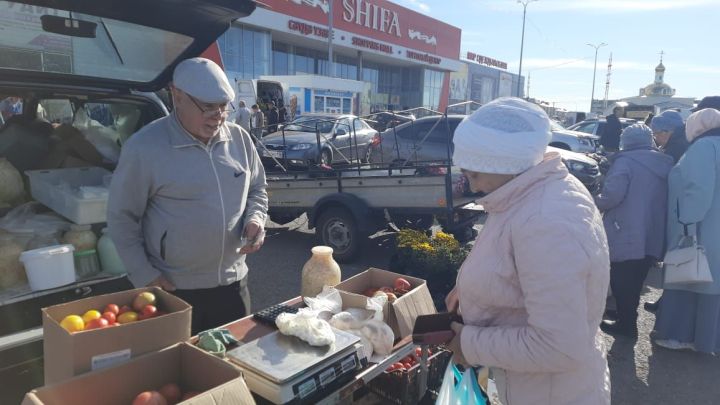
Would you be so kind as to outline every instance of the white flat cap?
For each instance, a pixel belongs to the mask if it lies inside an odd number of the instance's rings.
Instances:
[[[176,67],[174,71],[173,80],[174,86],[200,100],[207,103],[225,103],[233,101],[235,97],[235,93],[224,72],[217,64],[210,60],[205,58],[196,57],[182,61]]]

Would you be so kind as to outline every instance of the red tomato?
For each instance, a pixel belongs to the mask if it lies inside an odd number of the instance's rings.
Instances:
[[[115,322],[117,318],[115,313],[110,311],[107,311],[102,314],[102,318],[106,319],[108,322],[109,323],[111,324]]]
[[[179,402],[182,396],[180,388],[178,384],[172,383],[168,383],[163,386],[158,390],[162,396],[166,399],[169,405],[173,405]]]
[[[147,305],[142,308],[142,314],[144,315],[148,318],[153,317],[158,313],[157,308],[153,305]]]
[[[118,312],[117,315],[120,315],[126,312],[132,311],[132,309],[131,307],[127,305],[122,305],[124,306],[120,307]]]
[[[405,279],[401,277],[395,280],[394,284],[394,288],[397,290],[409,290],[412,288],[410,283]]]
[[[409,363],[404,363],[403,365],[406,370],[410,370],[413,366],[413,364],[408,362]]]
[[[393,371],[401,370],[404,369],[404,366],[402,362],[395,362],[397,363],[393,363],[391,367],[391,368],[395,369]]]
[[[131,405],[168,405],[167,401],[159,392],[155,391],[147,391],[143,392],[136,397]]]
[[[111,312],[116,315],[118,315],[120,310],[117,304],[108,304],[105,308],[103,312]]]
[[[85,330],[104,328],[110,325],[107,319],[103,318],[98,318],[92,320],[85,325]]]
[[[389,287],[382,287],[378,290],[387,293],[394,293],[394,292],[393,288]]]

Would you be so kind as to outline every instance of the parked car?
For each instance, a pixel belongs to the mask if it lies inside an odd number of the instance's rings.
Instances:
[[[604,132],[606,124],[606,118],[596,118],[594,119],[588,119],[575,124],[567,128],[568,130],[572,131],[581,132],[599,137],[601,137]],[[623,118],[619,118],[623,128],[625,128],[633,124],[639,122],[633,119]]]
[[[563,149],[581,153],[592,153],[596,152],[599,142],[600,137],[582,132],[569,130],[564,128],[559,124],[551,120],[552,139],[550,145],[560,149]]]
[[[378,131],[384,131],[389,128],[408,122],[412,121],[416,119],[415,115],[405,112],[399,112],[395,113],[389,112],[378,112],[380,113],[371,114],[368,118],[367,122],[370,126]]]
[[[278,162],[287,168],[306,168],[316,164],[348,164],[359,160],[367,163],[372,150],[374,139],[378,132],[370,127],[364,120],[352,115],[305,114],[285,126],[281,130],[262,138],[257,148],[265,167],[275,166]],[[316,130],[320,132],[320,145],[318,148],[318,140]]]
[[[9,158],[19,171],[30,170],[46,165],[50,168],[88,164],[92,159],[112,167],[122,143],[142,126],[169,114],[166,106],[153,92],[163,89],[171,81],[174,66],[183,59],[198,56],[229,28],[232,22],[249,14],[256,8],[253,1],[200,0],[196,1],[155,0],[140,7],[138,2],[62,0],[10,0],[2,3],[2,34],[0,38],[0,95],[21,97],[23,110],[7,121],[0,131],[0,158]],[[0,288],[0,382],[0,404],[18,404],[29,390],[43,385],[43,324],[41,308],[131,288],[127,277],[104,272],[52,290],[32,291],[25,285]],[[73,143],[62,144],[62,138],[55,139],[53,123],[70,125],[85,135],[87,142],[73,138]],[[53,190],[52,195],[63,205],[73,203]],[[28,222],[27,228],[24,233],[33,231]],[[102,228],[99,222],[94,230]]]
[[[464,115],[449,115],[446,120],[438,116],[418,118],[415,122],[400,125],[395,130],[389,129],[381,134],[378,147],[372,149],[371,162],[395,165],[410,165],[414,162],[447,161],[451,155],[453,149],[452,140],[452,135],[459,124],[465,117]],[[597,192],[600,185],[601,175],[597,161],[583,154],[552,146],[548,146],[548,150],[558,152],[571,173],[576,177],[593,193]]]

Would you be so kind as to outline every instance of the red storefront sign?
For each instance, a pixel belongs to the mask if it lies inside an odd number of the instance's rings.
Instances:
[[[385,0],[333,0],[333,24],[335,28],[375,40],[384,48],[389,48],[392,54],[392,47],[385,44],[401,46],[421,52],[432,54],[459,61],[461,37],[461,29]],[[262,0],[272,11],[319,24],[325,29],[328,24],[329,0]],[[315,33],[316,26],[312,26],[312,33],[305,27],[295,25],[289,29],[306,35],[322,36]],[[374,44],[366,43],[358,46],[374,49]],[[411,59],[417,58],[406,55]]]

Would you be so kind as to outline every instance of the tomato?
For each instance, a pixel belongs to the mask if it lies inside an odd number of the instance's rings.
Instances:
[[[181,390],[178,384],[172,383],[168,383],[163,386],[158,390],[161,395],[166,399],[169,405],[173,405],[179,402],[182,396]]]
[[[388,293],[394,293],[394,292],[393,288],[389,287],[382,287],[378,290],[387,294]]]
[[[410,283],[405,279],[401,277],[395,280],[394,284],[394,288],[397,290],[410,290],[412,287]]]
[[[404,366],[402,362],[397,362],[392,364],[391,368],[393,368],[393,371],[396,371],[404,369]]]
[[[102,314],[102,318],[106,319],[110,324],[116,322],[117,317],[115,313],[110,311],[107,311]]]
[[[117,315],[120,315],[126,312],[132,311],[132,309],[131,307],[127,305],[123,305],[123,306],[119,308],[119,311]]]
[[[107,304],[103,312],[111,312],[115,314],[116,315],[118,315],[120,310],[117,304]]]
[[[404,363],[403,365],[406,370],[410,370],[413,366],[413,364],[408,362],[409,363]]]
[[[84,323],[83,318],[77,315],[69,315],[62,319],[60,323],[61,327],[72,333],[84,330],[85,326],[85,321]]]
[[[95,310],[90,310],[86,312],[82,315],[83,320],[86,324],[95,319],[101,318],[103,316],[102,315],[99,311]]]
[[[133,401],[131,405],[168,405],[166,400],[159,392],[155,391],[146,391],[137,395]]]
[[[146,318],[153,317],[158,313],[157,308],[153,305],[147,305],[142,308],[142,314],[146,316]]]
[[[125,312],[120,314],[117,319],[118,323],[123,324],[137,321],[138,319],[138,314],[132,311],[128,311],[130,312]]]
[[[103,318],[98,318],[92,320],[86,324],[85,329],[85,330],[96,329],[104,328],[109,326],[109,323],[107,319]]]

